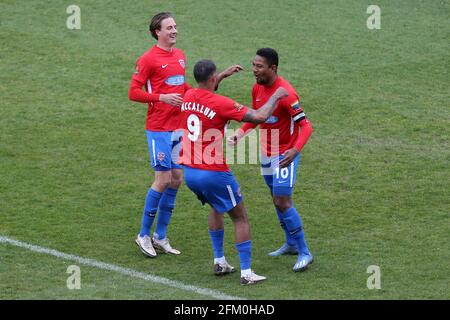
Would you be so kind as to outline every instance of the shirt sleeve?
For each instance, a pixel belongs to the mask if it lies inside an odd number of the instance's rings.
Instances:
[[[132,76],[128,95],[130,100],[144,103],[148,103],[158,101],[159,101],[160,94],[152,94],[151,92],[147,93],[141,89],[146,85],[146,82],[150,75],[150,67],[143,57],[140,57],[136,62],[135,66],[135,70]]]
[[[292,94],[290,93],[288,97],[284,98],[281,102],[286,110],[291,116],[295,123],[296,122],[300,121],[307,118],[306,117],[306,116],[301,105],[300,97],[296,94]]]
[[[130,85],[128,96],[130,100],[144,103],[148,103],[152,102],[159,101],[160,95],[161,94],[150,94],[142,90],[142,84],[138,81],[134,79],[132,79]]]
[[[135,66],[135,70],[133,74],[132,79],[141,83],[143,87],[144,86],[149,78],[151,73],[151,69],[149,63],[142,57],[136,61]]]
[[[223,98],[221,102],[221,115],[224,119],[229,120],[234,120],[240,122],[241,122],[248,110],[248,107],[245,106],[231,99],[223,97]]]
[[[300,128],[299,134],[295,143],[294,146],[299,152],[303,149],[304,146],[308,141],[313,131],[313,129],[311,123],[307,120],[309,119],[304,119],[300,121],[299,120],[298,124]]]

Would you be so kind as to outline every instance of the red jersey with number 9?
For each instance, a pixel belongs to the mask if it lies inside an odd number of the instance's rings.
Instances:
[[[184,97],[184,101],[181,107],[180,127],[183,131],[182,146],[179,163],[194,168],[215,171],[229,171],[223,153],[223,142],[225,130],[227,125],[230,120],[241,121],[249,108],[238,103],[231,99],[214,93],[205,89],[198,88],[187,91]]]

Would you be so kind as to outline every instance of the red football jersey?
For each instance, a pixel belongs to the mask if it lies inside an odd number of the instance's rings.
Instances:
[[[160,48],[155,45],[138,59],[136,63],[133,79],[145,86],[148,93],[162,94],[177,93],[184,95],[186,89],[185,82],[185,56],[182,50],[173,47],[170,52]],[[180,108],[165,103],[160,101],[149,103],[146,122],[146,129],[154,131],[173,131],[179,128],[179,124]]]
[[[257,109],[264,105],[277,88],[283,87],[288,91],[289,95],[279,101],[271,117],[265,122],[260,124],[260,141],[262,153],[268,156],[280,154],[294,146],[299,133],[299,128],[294,122],[304,119],[305,115],[300,105],[299,96],[296,91],[288,81],[279,76],[270,88],[256,83],[253,88],[252,93],[252,104],[254,109]]]
[[[226,164],[223,152],[223,143],[225,127],[230,120],[241,121],[248,110],[248,108],[236,102],[231,99],[214,93],[204,89],[196,88],[186,92],[181,109],[180,126],[183,130],[182,147],[179,163],[194,168],[215,171],[229,171],[228,165]]]

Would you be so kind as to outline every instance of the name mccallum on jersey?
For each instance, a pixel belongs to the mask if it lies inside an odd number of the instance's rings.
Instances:
[[[181,111],[194,111],[198,113],[200,113],[204,115],[208,118],[212,120],[215,117],[216,113],[217,112],[215,112],[209,108],[194,102],[184,102],[181,107]]]

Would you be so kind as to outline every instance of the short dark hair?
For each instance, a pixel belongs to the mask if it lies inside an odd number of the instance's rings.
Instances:
[[[279,61],[278,54],[275,49],[269,48],[262,48],[257,50],[256,55],[260,56],[265,58],[268,63],[269,67],[273,65],[279,66],[278,65]]]
[[[156,30],[160,30],[161,29],[161,25],[163,20],[169,18],[173,18],[173,15],[169,12],[163,12],[156,14],[151,20],[149,26],[149,30],[154,38],[158,41],[158,37],[156,33]]]
[[[206,82],[214,73],[216,70],[216,66],[213,61],[206,59],[202,59],[195,64],[194,69],[194,77],[198,84],[199,83]]]

